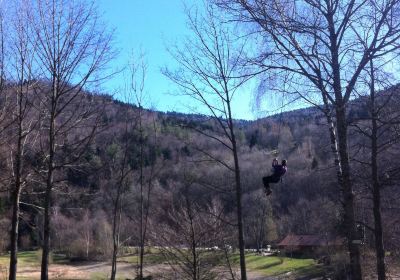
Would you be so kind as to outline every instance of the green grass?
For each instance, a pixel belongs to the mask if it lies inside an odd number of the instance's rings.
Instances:
[[[27,266],[39,266],[41,262],[41,252],[42,251],[39,250],[35,251],[30,251],[18,252],[18,265]],[[50,263],[61,264],[69,263],[68,262],[68,260],[64,255],[51,253],[50,256]],[[5,254],[7,255],[1,255],[0,258],[0,265],[4,266],[8,266],[9,264],[9,254]]]
[[[254,255],[256,254],[246,254],[246,268],[252,271],[254,271],[267,276],[275,276],[287,273],[288,272],[294,272],[292,273],[299,276],[308,275],[316,275],[322,273],[323,269],[312,259],[298,259],[285,257],[267,256],[269,257]],[[239,255],[234,255],[232,258],[233,262],[239,264]]]
[[[165,262],[166,260],[164,256],[160,253],[152,253],[148,254],[145,254],[144,259],[144,263],[147,264],[160,264]],[[136,264],[138,261],[138,256],[136,255],[131,255],[129,256],[120,257],[119,256],[118,261],[123,262],[130,262],[128,263]]]
[[[312,259],[298,259],[294,258],[270,256],[268,257],[251,254],[246,254],[246,266],[248,270],[256,272],[266,276],[275,276],[291,272],[297,276],[319,275],[323,272],[323,268]],[[152,264],[158,264],[166,262],[165,256],[159,253],[145,254],[144,260],[145,264],[149,265]],[[132,255],[130,256],[120,257],[118,261],[133,263],[133,264],[137,263],[137,255]],[[223,264],[223,256],[213,253],[206,252],[205,254],[210,256],[210,258],[219,258],[219,260],[212,260],[222,264]],[[232,260],[234,264],[239,265],[239,254],[232,255]]]
[[[40,256],[38,251],[27,251],[25,252],[19,252],[18,255],[18,264],[23,265],[37,265],[41,262],[39,262],[39,258]],[[0,265],[8,266],[9,264],[9,254],[0,256]]]
[[[26,251],[18,253],[18,264],[24,266],[39,266],[41,261],[41,250],[37,251]],[[146,264],[156,264],[166,262],[165,258],[162,254],[158,253],[152,253],[150,254],[145,254],[144,259]],[[64,256],[66,255],[52,253],[50,258],[52,263],[57,264],[69,264],[69,260]],[[118,258],[118,261],[125,262],[133,263],[133,264],[137,262],[138,256],[136,255],[129,255],[131,256],[126,256]],[[9,266],[9,254],[4,255],[0,255],[0,266]]]
[[[266,276],[275,276],[291,272],[296,276],[303,276],[320,275],[324,271],[322,266],[316,264],[316,262],[312,259],[300,259],[284,257],[270,256],[266,257],[253,254],[246,254],[246,266],[249,271],[253,271]],[[41,255],[41,251],[27,251],[18,253],[18,262],[20,266],[25,266],[36,267],[40,266]],[[149,265],[165,263],[166,261],[165,256],[158,252],[151,252],[153,253],[146,254],[144,258],[145,264]],[[118,258],[118,261],[123,262],[128,262],[133,264],[137,263],[138,255],[131,255]],[[53,263],[62,264],[67,264],[68,260],[63,255],[53,254],[52,259]],[[0,258],[0,267],[7,268],[9,263],[9,255],[2,255]],[[94,280],[100,279],[104,279],[105,275],[101,273],[93,273],[90,278]],[[239,254],[232,255],[232,261],[235,265],[239,266]],[[221,259],[221,255],[217,257],[220,259]],[[212,256],[216,257],[216,255],[212,254]]]
[[[34,267],[40,267],[41,257],[41,250],[35,251],[27,251],[18,253],[18,263],[19,267],[27,267],[25,266]],[[3,275],[9,270],[7,269],[2,272],[1,268],[8,268],[9,264],[9,254],[5,255],[0,255],[0,279],[6,279],[8,275]],[[52,263],[61,264],[68,264],[68,259],[64,255],[58,254],[52,254],[51,257]],[[95,280],[106,279],[107,274],[101,273],[93,273],[89,276],[91,280]],[[31,277],[18,277],[18,280],[31,280]],[[117,280],[122,280],[126,278],[117,278]]]
[[[18,255],[18,265],[21,266],[39,266],[40,262],[40,255],[39,251],[27,251],[25,252],[19,252]],[[11,257],[7,254],[8,255],[0,255],[0,279],[7,279],[8,273],[9,261],[9,257]],[[23,277],[18,277],[18,280],[29,280],[30,278]]]

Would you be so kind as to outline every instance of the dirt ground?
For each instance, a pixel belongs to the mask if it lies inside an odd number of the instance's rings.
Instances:
[[[63,265],[57,264],[50,265],[49,270],[49,279],[68,279],[73,280],[84,279],[109,279],[111,268],[111,264],[107,262],[86,262],[88,263],[70,264]],[[118,271],[117,278],[129,279],[134,278],[135,272],[135,268],[132,264],[121,262],[123,263],[118,263]],[[22,267],[18,273],[18,277],[29,279],[40,279],[40,267]],[[168,271],[169,268],[163,265],[158,265],[154,266],[145,267],[145,274],[152,274],[159,273],[163,271]]]
[[[93,279],[109,279],[111,268],[111,264],[108,262],[83,262],[85,263],[67,264],[54,264],[49,266],[49,278],[52,279],[74,280]],[[150,265],[145,267],[144,272],[145,275],[152,275],[154,279],[166,280],[179,279],[179,276],[175,275],[174,270],[169,265],[163,264],[159,264],[155,265]],[[134,279],[135,271],[135,265],[127,262],[118,262],[118,272],[117,277],[120,279]],[[40,279],[40,266],[26,266],[19,268],[18,277],[24,279],[32,279],[30,280]],[[266,277],[254,272],[248,271],[248,280],[292,280],[297,279],[288,273],[277,277]],[[396,268],[390,270],[391,278],[389,279],[400,280],[400,270],[395,266],[391,265],[392,268]],[[0,280],[7,279],[7,271],[0,270]],[[367,280],[371,280],[376,278],[365,270],[364,277]],[[317,279],[304,278],[296,280],[319,280]],[[221,275],[221,280],[228,279]]]
[[[111,264],[108,262],[84,262],[86,263],[68,264],[52,264],[49,268],[49,279],[77,280],[90,279],[109,279],[111,268]],[[173,270],[169,265],[163,264],[158,264],[144,267],[144,275],[152,275],[154,279],[166,280],[177,279]],[[118,262],[118,269],[117,278],[122,279],[134,279],[135,271],[135,266],[132,264],[124,262]],[[20,268],[18,272],[18,278],[27,279],[40,279],[40,267],[36,266],[26,266]],[[252,280],[277,279],[275,278],[267,278],[250,271],[248,274],[248,280]],[[7,279],[7,271],[0,271],[0,280]],[[225,279],[221,276],[221,280]]]
[[[111,270],[111,265],[106,262],[86,262],[88,263],[73,264],[53,264],[49,266],[49,279],[67,279],[71,280],[96,279],[107,279]],[[27,279],[40,279],[40,266],[24,266],[18,269],[18,278]],[[119,263],[118,266],[119,274],[117,275],[124,278],[128,278],[130,275],[134,275],[134,266],[126,263]],[[0,279],[6,279],[6,271],[1,271],[4,273],[0,273]]]

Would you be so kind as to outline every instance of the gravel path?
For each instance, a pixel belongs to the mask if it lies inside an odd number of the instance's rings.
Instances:
[[[59,279],[78,280],[91,279],[92,277],[96,277],[96,279],[108,279],[111,269],[111,264],[108,262],[83,262],[85,263],[67,264],[54,264],[49,266],[49,279]],[[163,264],[157,264],[144,267],[144,275],[152,275],[154,279],[166,280],[177,279],[178,276],[174,275],[174,271],[169,265]],[[269,277],[261,275],[259,273],[248,271],[248,280],[320,280],[320,278],[316,278],[312,279],[308,278],[297,279],[289,273],[276,277]],[[18,271],[18,277],[35,280],[36,279],[40,279],[40,266],[23,266]],[[135,267],[133,264],[125,262],[118,262],[118,272],[117,276],[124,279],[134,279],[135,271]],[[393,280],[400,280],[400,275],[396,267],[395,269],[390,271]],[[7,268],[5,271],[1,270],[0,273],[0,280],[7,274]],[[220,280],[225,280],[222,276]],[[374,279],[368,277],[365,279]]]

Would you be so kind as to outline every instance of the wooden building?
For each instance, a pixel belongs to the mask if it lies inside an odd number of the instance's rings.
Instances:
[[[328,250],[333,250],[342,248],[344,244],[344,240],[341,238],[324,235],[301,235],[289,234],[277,245],[280,249],[285,251],[287,253],[301,255],[313,255],[319,251],[323,249]]]

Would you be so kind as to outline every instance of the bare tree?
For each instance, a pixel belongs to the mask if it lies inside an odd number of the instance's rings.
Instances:
[[[160,170],[156,170],[156,162],[151,162],[148,172],[145,172],[145,164],[144,160],[145,154],[145,140],[146,136],[145,127],[145,114],[144,105],[146,101],[145,84],[147,66],[144,55],[142,53],[137,59],[137,61],[133,61],[130,67],[131,78],[130,83],[130,90],[134,103],[137,107],[138,118],[139,148],[139,238],[138,279],[142,280],[143,276],[144,256],[147,237],[150,209],[151,196],[155,177],[155,173]],[[148,137],[152,136],[152,144],[155,148],[158,144],[156,120],[153,114],[152,118],[151,129],[152,133],[148,133]]]
[[[382,211],[382,190],[386,187],[394,183],[392,178],[398,167],[395,160],[390,166],[382,165],[382,160],[399,142],[399,133],[397,128],[400,122],[399,115],[396,111],[399,104],[398,93],[398,88],[389,82],[393,79],[384,69],[389,61],[375,59],[370,61],[364,79],[369,88],[368,96],[362,95],[355,104],[356,109],[361,110],[357,107],[365,108],[366,114],[351,120],[356,133],[364,137],[357,143],[355,143],[356,149],[354,160],[359,163],[362,170],[359,175],[361,179],[368,187],[372,195],[372,206],[374,224],[372,228],[362,223],[366,221],[361,221],[362,226],[365,226],[373,230],[374,234],[378,280],[386,279],[385,253]],[[369,168],[370,172],[365,172],[365,167]]]
[[[379,154],[378,149],[383,147],[378,144],[379,134],[378,118],[380,109],[376,101],[375,82],[374,64],[372,59],[370,62],[371,79],[370,88],[370,104],[371,126],[371,133],[370,137],[371,141],[371,165],[373,196],[374,227],[375,241],[375,246],[377,261],[378,280],[382,280],[386,279],[385,254],[383,240],[383,235],[381,211],[381,195],[380,193],[381,185],[379,177],[379,168],[378,166],[379,162],[378,158]]]
[[[249,23],[256,27],[255,34],[261,34],[267,43],[266,47],[261,52],[254,62],[270,73],[286,73],[289,77],[290,92],[316,105],[323,103],[321,110],[330,115],[329,110],[333,108],[336,124],[331,131],[332,150],[336,153],[335,157],[338,174],[338,181],[341,187],[344,211],[344,222],[350,256],[351,272],[353,279],[361,279],[360,250],[353,241],[357,239],[355,216],[353,186],[350,166],[348,140],[348,128],[346,112],[346,108],[358,85],[360,75],[371,59],[385,55],[394,50],[393,43],[398,41],[400,35],[398,9],[400,4],[398,0],[384,1],[358,1],[354,0],[312,1],[251,0],[223,1],[218,1],[218,4],[232,12],[238,21]],[[368,34],[366,45],[360,44],[358,37],[360,30]],[[378,23],[372,28],[373,16]],[[328,124],[334,125],[333,121],[327,118]]]
[[[192,176],[185,173],[185,181],[181,189],[183,199],[178,202],[173,202],[173,206],[164,222],[157,231],[157,238],[160,245],[160,249],[165,258],[178,277],[181,279],[200,280],[204,279],[220,279],[221,275],[215,270],[216,266],[221,265],[219,261],[223,256],[224,252],[216,245],[223,245],[224,235],[223,210],[216,206],[214,201],[210,204],[206,206],[202,206],[191,193],[192,190],[195,186]],[[229,255],[227,258],[229,263]]]
[[[256,247],[258,253],[260,253],[263,246],[267,240],[268,234],[273,232],[272,208],[269,201],[265,200],[261,190],[259,192],[255,192],[245,197],[245,205],[249,205],[245,209],[245,216],[249,217],[246,224],[246,230],[253,243]],[[271,228],[268,227],[271,226]]]
[[[144,168],[144,156],[145,133],[143,125],[143,118],[144,111],[143,107],[144,99],[145,80],[146,76],[147,66],[144,60],[144,56],[142,53],[137,60],[133,58],[129,68],[130,74],[129,89],[127,89],[127,98],[129,104],[135,103],[138,107],[137,111],[138,115],[137,121],[138,123],[139,145],[139,229],[139,244],[138,273],[137,277],[141,280],[143,279],[143,266],[145,242],[147,227],[149,208],[145,209],[144,192],[145,185]],[[151,190],[151,181],[149,184],[147,201],[149,202],[149,198]]]
[[[20,199],[22,189],[26,182],[29,175],[24,164],[25,149],[30,140],[28,137],[35,125],[35,117],[33,117],[34,89],[35,85],[33,67],[35,47],[29,40],[31,34],[31,30],[28,19],[28,15],[29,7],[27,3],[18,2],[13,9],[13,20],[12,29],[13,37],[11,41],[10,52],[12,56],[12,67],[10,71],[13,77],[14,83],[9,90],[12,91],[13,106],[10,108],[13,121],[8,134],[11,138],[10,145],[12,172],[11,176],[13,188],[11,234],[10,262],[9,279],[16,280],[17,267],[18,235],[20,213]]]
[[[93,242],[92,237],[92,228],[93,228],[91,219],[90,214],[88,209],[85,209],[84,215],[81,223],[82,225],[83,231],[82,233],[85,246],[85,253],[86,259],[89,259],[90,247],[90,246]]]
[[[234,178],[234,188],[236,196],[237,224],[237,230],[240,255],[241,279],[247,280],[244,248],[245,244],[243,229],[242,198],[242,186],[239,160],[238,155],[238,146],[235,128],[234,114],[232,106],[232,101],[240,88],[247,80],[248,76],[240,74],[243,66],[240,64],[244,47],[241,43],[235,50],[235,40],[231,38],[230,31],[222,24],[217,21],[216,12],[210,5],[205,5],[205,17],[187,10],[188,24],[193,36],[187,38],[181,48],[177,47],[170,52],[180,67],[176,72],[166,69],[162,72],[182,89],[183,94],[189,96],[200,103],[211,115],[212,121],[216,123],[220,130],[220,134],[216,136],[194,129],[211,140],[217,142],[230,153],[230,157],[227,161],[205,150],[201,150],[204,155],[229,170]]]
[[[145,212],[144,201],[144,194],[145,180],[144,176],[145,138],[145,133],[143,123],[144,112],[143,105],[145,78],[147,65],[146,67],[142,54],[137,60],[134,57],[128,68],[128,81],[123,95],[126,106],[124,109],[124,130],[122,138],[122,145],[119,150],[119,153],[113,157],[113,163],[111,166],[112,172],[118,178],[115,185],[116,189],[116,194],[113,200],[113,243],[112,266],[111,279],[115,279],[117,268],[117,258],[120,245],[120,236],[121,216],[123,211],[127,211],[132,202],[126,203],[122,203],[122,195],[127,196],[130,188],[133,184],[135,169],[139,169],[139,204],[138,202],[139,214],[138,226],[139,232],[139,258],[138,275],[139,279],[143,279],[143,265],[145,232],[147,228],[147,219],[148,211]],[[132,137],[138,133],[137,139],[139,143],[138,148],[138,159],[132,157],[136,157],[136,147],[134,152],[131,145],[133,140]],[[128,215],[131,219],[137,221],[135,217]],[[137,103],[138,109],[133,107]],[[150,186],[149,188],[149,196],[150,194]]]
[[[363,166],[367,166],[371,173],[365,178],[365,173],[361,176],[366,179],[372,194],[374,224],[373,229],[374,233],[376,257],[376,263],[378,278],[380,280],[386,279],[385,250],[383,237],[382,206],[382,189],[393,181],[388,179],[396,168],[396,163],[389,167],[384,166],[379,162],[381,158],[398,143],[398,134],[397,127],[400,115],[396,113],[394,108],[398,105],[398,99],[396,95],[397,88],[393,86],[391,82],[397,79],[387,71],[388,65],[392,65],[397,62],[399,46],[397,40],[388,44],[388,52],[370,59],[368,64],[365,68],[362,82],[366,85],[367,98],[360,92],[359,101],[365,104],[368,116],[360,119],[356,119],[353,124],[357,132],[366,138],[370,145],[360,145],[359,149],[366,153],[359,153],[362,159],[357,161]],[[363,29],[354,27],[359,42],[366,50],[370,39],[370,30],[376,30],[380,22],[380,17],[371,17],[369,26]],[[394,5],[392,13],[399,13],[398,9]],[[367,154],[371,154],[369,159],[363,158]],[[394,15],[389,15],[387,20],[391,20]],[[360,102],[356,102],[356,106],[360,106]],[[394,33],[400,33],[395,28]],[[389,27],[394,27],[390,23]]]
[[[137,242],[139,246],[138,255],[138,262],[137,279],[143,279],[144,254],[147,237],[151,197],[155,176],[158,171],[156,160],[151,158],[152,150],[156,147],[158,142],[157,135],[156,114],[146,112],[144,106],[147,96],[145,90],[145,83],[147,67],[143,53],[138,56],[133,58],[127,69],[128,76],[126,88],[124,90],[124,101],[126,105],[124,119],[124,132],[122,137],[119,162],[111,167],[119,169],[118,170],[120,180],[116,186],[117,190],[117,196],[114,200],[114,241],[113,268],[112,277],[115,277],[117,252],[120,243],[119,236],[120,218],[116,219],[121,216],[122,211],[131,220],[137,224],[138,234]],[[122,193],[127,201],[124,203],[120,202]],[[116,216],[115,209],[119,209],[118,215]],[[132,146],[133,142],[138,145]]]
[[[44,182],[45,188],[44,205],[44,221],[43,230],[41,276],[42,280],[48,280],[48,262],[50,247],[51,213],[53,191],[55,184],[63,182],[59,171],[67,167],[72,168],[73,164],[81,157],[85,149],[93,138],[98,120],[96,112],[101,108],[93,108],[92,103],[95,97],[84,94],[83,90],[92,84],[100,82],[107,77],[106,66],[114,54],[110,46],[112,35],[100,20],[93,1],[40,0],[35,2],[30,15],[30,23],[34,33],[31,39],[37,46],[36,61],[35,65],[40,73],[39,79],[43,82],[40,89],[41,101],[38,109],[39,113],[41,129],[39,149],[43,160],[43,168],[38,174]],[[79,132],[79,137],[71,138],[71,131]]]
[[[129,163],[129,133],[133,130],[136,125],[132,118],[133,113],[131,109],[126,106],[124,114],[124,130],[122,145],[111,154],[110,163],[110,168],[112,176],[111,185],[116,189],[116,193],[111,193],[113,206],[112,213],[112,237],[113,241],[112,260],[112,267],[110,279],[114,280],[117,272],[117,260],[120,244],[120,232],[122,215],[123,205],[123,196],[128,190],[131,183],[132,171],[132,167]]]

